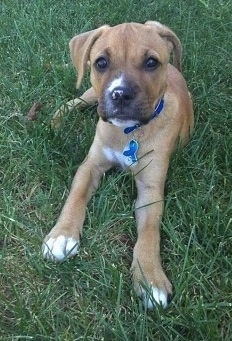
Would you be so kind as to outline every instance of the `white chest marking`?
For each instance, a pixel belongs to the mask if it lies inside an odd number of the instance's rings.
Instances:
[[[116,151],[108,147],[106,147],[102,149],[107,159],[114,164],[119,165],[124,169],[128,167],[133,166],[133,162],[132,162],[131,158],[130,158],[126,156],[121,152]]]

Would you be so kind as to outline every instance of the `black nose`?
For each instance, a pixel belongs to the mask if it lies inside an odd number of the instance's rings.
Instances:
[[[119,87],[116,87],[111,93],[112,98],[115,102],[119,102],[123,103],[129,102],[135,98],[135,92],[133,88],[128,86],[123,86]]]

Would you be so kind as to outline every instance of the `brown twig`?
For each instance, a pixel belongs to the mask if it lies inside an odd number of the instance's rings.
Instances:
[[[38,114],[38,113],[41,109],[42,107],[42,103],[40,102],[35,102],[31,108],[26,116],[26,118],[28,121],[32,121],[37,120]]]

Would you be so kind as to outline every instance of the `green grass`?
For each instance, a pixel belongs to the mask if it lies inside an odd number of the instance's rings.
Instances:
[[[232,262],[231,249],[232,177],[231,52],[231,22],[232,4],[230,0],[160,1],[136,1],[120,0],[116,2],[103,0],[64,1],[38,0],[1,0],[0,123],[0,179],[1,185],[0,208],[0,340],[102,340],[106,341],[117,340],[143,341],[148,340],[232,340]],[[133,216],[134,184],[129,174],[112,173],[105,177],[100,188],[88,206],[84,233],[80,255],[62,264],[54,264],[43,260],[40,249],[42,238],[54,224],[67,195],[76,169],[86,154],[91,143],[97,118],[94,109],[72,114],[56,134],[50,127],[50,119],[59,105],[81,93],[75,90],[76,75],[70,61],[67,43],[74,34],[95,28],[106,23],[113,25],[127,21],[142,22],[157,19],[172,28],[181,39],[184,49],[183,70],[194,99],[196,122],[194,134],[191,143],[182,151],[173,156],[166,186],[165,214],[162,225],[162,256],[164,267],[173,283],[175,292],[174,299],[167,310],[146,311],[133,293],[129,271],[136,234]],[[38,121],[26,123],[23,117],[35,101],[44,103]],[[90,85],[86,79],[82,91]]]

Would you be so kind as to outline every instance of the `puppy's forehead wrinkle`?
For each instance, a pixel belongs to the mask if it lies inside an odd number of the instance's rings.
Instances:
[[[128,46],[128,43],[133,43],[133,41],[141,40],[141,36],[139,33],[142,27],[144,29],[144,25],[140,25],[140,29],[135,25],[131,25],[131,23],[126,23],[128,24],[123,24],[112,27],[111,27],[103,33],[101,37],[95,42],[96,46],[101,41],[101,45],[105,47],[105,51],[109,53],[112,49],[113,44],[117,44],[117,52],[121,52],[119,51],[122,50],[124,46]],[[119,47],[119,40],[120,42],[120,50]]]
[[[142,29],[143,30],[147,28],[144,25],[136,23],[126,23],[119,25],[112,28],[112,33],[114,34],[115,32],[113,31],[117,31],[117,34],[122,37],[126,40],[131,42],[134,38],[139,36],[139,31],[140,33]]]
[[[145,46],[149,49],[153,44],[157,43],[161,44],[164,43],[163,38],[153,29],[149,26],[147,26],[140,24],[130,23],[126,23],[109,28],[109,30],[105,31],[101,39],[101,40],[105,42],[105,46],[108,46],[107,41],[111,41],[110,42],[109,46],[112,47],[112,44],[117,43],[117,52],[119,49],[119,40],[120,42],[120,47],[127,46],[133,44],[138,48],[140,46]]]

